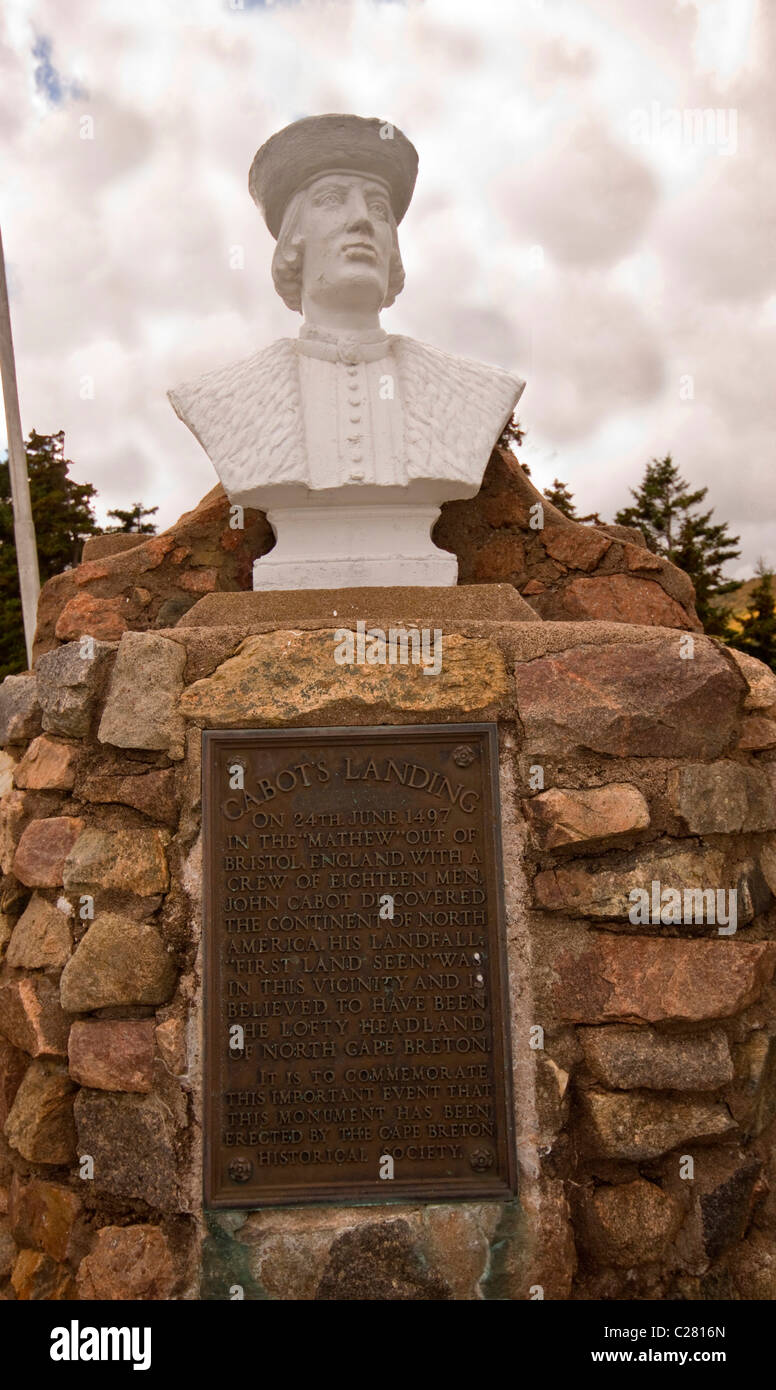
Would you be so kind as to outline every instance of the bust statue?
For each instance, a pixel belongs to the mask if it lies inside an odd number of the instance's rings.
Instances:
[[[392,304],[405,283],[397,232],[413,193],[418,163],[415,148],[397,128],[373,118],[331,114],[301,119],[273,135],[258,151],[251,167],[248,187],[277,243],[271,266],[275,288],[287,305],[305,319],[298,338],[282,338],[244,360],[221,367],[168,393],[173,407],[207,452],[231,502],[265,511],[276,536],[276,548],[254,563],[254,590],[457,583],[457,559],[431,542],[431,532],[443,502],[476,494],[493,446],[519,399],[524,383],[501,369],[448,354],[406,336],[387,334],[380,326],[379,311]]]

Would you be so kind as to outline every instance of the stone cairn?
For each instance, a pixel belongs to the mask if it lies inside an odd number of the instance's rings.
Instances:
[[[236,533],[220,489],[163,536],[90,542],[83,565],[49,582],[42,595],[35,670],[7,678],[0,689],[0,1296],[12,1299],[226,1298],[237,1281],[250,1299],[768,1299],[776,1296],[776,993],[776,676],[699,632],[688,581],[622,529],[576,525],[546,506],[545,528],[532,530],[528,514],[538,495],[508,455],[495,452],[479,497],[445,507],[434,539],[458,553],[463,587],[427,615],[444,631],[444,667],[432,682],[416,667],[342,667],[332,663],[332,618],[302,616],[261,594],[243,608],[229,592],[250,587],[250,559],[270,544],[269,527],[257,512]],[[201,728],[474,722],[498,721],[519,1195],[513,1202],[405,1203],[203,1213],[201,1191]],[[630,892],[652,886],[737,891],[737,927],[629,919]],[[337,623],[425,618],[421,591],[377,590],[342,598]],[[546,621],[526,621],[515,588]],[[205,593],[207,615],[186,610]]]

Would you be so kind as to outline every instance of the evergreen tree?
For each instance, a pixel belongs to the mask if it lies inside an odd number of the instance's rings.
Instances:
[[[132,533],[153,534],[157,531],[155,523],[143,520],[143,518],[153,516],[158,510],[158,506],[146,509],[141,502],[135,502],[129,510],[115,509],[108,510],[108,516],[115,518],[121,524],[106,529],[111,533]]]
[[[736,589],[738,582],[724,580],[722,572],[726,563],[740,554],[737,537],[729,534],[727,523],[712,523],[713,509],[703,512],[697,511],[709,491],[707,487],[691,490],[668,454],[663,460],[654,459],[647,465],[644,477],[638,489],[630,489],[636,504],[616,512],[615,523],[641,528],[652,551],[663,555],[689,575],[695,585],[697,612],[706,632],[727,640],[731,635],[725,615],[713,603],[713,596]]]
[[[520,425],[517,417],[512,417],[505,426],[497,442],[497,447],[508,448],[513,444],[518,447],[522,446],[525,432]]]
[[[752,592],[746,613],[739,619],[740,631],[731,639],[731,645],[762,661],[776,672],[776,596],[774,589],[772,572],[760,561],[755,569],[760,581]]]
[[[98,531],[92,507],[96,489],[90,484],[78,484],[67,475],[72,462],[64,458],[64,431],[46,437],[32,430],[25,445],[27,459],[33,517],[35,525],[41,583],[58,573],[79,563],[84,538]],[[0,461],[0,677],[26,669],[27,664],[15,548],[8,457]]]
[[[723,579],[722,572],[725,563],[740,553],[736,546],[738,538],[727,535],[727,523],[711,524],[713,512],[709,511],[698,516],[685,516],[680,524],[678,541],[669,558],[693,580],[696,597],[696,610],[707,634],[729,641],[733,634],[727,614],[714,603],[715,596],[734,591],[740,587],[740,581]]]
[[[576,519],[576,508],[573,501],[573,497],[566,484],[556,478],[551,488],[544,488],[544,496],[561,512],[570,519]]]

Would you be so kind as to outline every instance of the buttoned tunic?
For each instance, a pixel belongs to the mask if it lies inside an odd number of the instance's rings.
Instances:
[[[391,336],[380,330],[335,337],[305,325],[296,341],[304,427],[310,471],[310,484],[314,489],[351,484],[407,485],[407,472],[404,460],[403,415],[397,364],[393,353]]]

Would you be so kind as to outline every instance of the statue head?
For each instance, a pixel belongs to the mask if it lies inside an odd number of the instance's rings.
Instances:
[[[405,276],[399,249],[397,229],[386,185],[371,177],[353,173],[326,173],[293,196],[284,216],[272,262],[274,286],[289,308],[301,312],[305,301],[345,300],[379,310],[392,304],[404,285]]]
[[[417,155],[412,145],[398,129],[378,120],[342,115],[327,115],[300,120],[271,137],[258,152],[251,167],[249,187],[278,243],[271,263],[275,288],[290,308],[300,312],[310,305],[346,307],[376,311],[393,303],[405,282],[399,249],[397,227],[410,201],[417,171]]]

